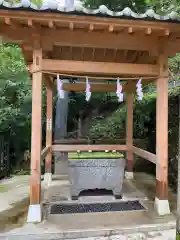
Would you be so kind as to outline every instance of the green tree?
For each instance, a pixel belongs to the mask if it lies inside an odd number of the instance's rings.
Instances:
[[[96,8],[101,5],[104,5],[108,7],[109,9],[119,11],[117,10],[122,10],[123,8],[128,7],[135,11],[139,12],[143,12],[146,9],[147,5],[145,0],[138,0],[134,1],[130,0],[82,0],[82,1],[86,7],[95,8]]]
[[[153,8],[157,13],[168,13],[172,11],[176,11],[179,12],[180,10],[180,0],[81,0],[84,4],[87,7],[92,8],[96,8],[101,5],[106,5],[109,9],[118,11],[123,9],[126,7],[128,7],[137,12],[143,12],[147,9],[149,8]]]
[[[146,0],[147,5],[148,5],[153,8],[156,12],[161,14],[166,13],[170,13],[168,12],[174,11],[179,12],[180,8],[180,0]]]

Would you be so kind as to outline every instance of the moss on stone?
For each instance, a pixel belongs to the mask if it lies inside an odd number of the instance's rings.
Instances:
[[[116,152],[115,153],[111,152],[83,152],[77,153],[79,152],[72,152],[74,153],[69,153],[69,159],[78,159],[76,160],[81,159],[114,159],[121,158],[124,156],[120,153]]]

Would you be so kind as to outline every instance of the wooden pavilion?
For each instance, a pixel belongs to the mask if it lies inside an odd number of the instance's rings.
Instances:
[[[13,4],[2,0],[0,8],[0,34],[6,41],[18,43],[21,47],[29,70],[32,76],[32,127],[31,162],[30,201],[28,221],[34,222],[41,221],[41,159],[45,157],[46,173],[51,179],[51,171],[52,151],[59,151],[68,152],[77,150],[84,151],[97,151],[114,150],[127,152],[127,172],[126,177],[132,177],[133,154],[137,154],[143,158],[156,164],[156,182],[155,207],[159,215],[169,214],[168,191],[168,82],[169,78],[168,69],[168,56],[174,56],[180,49],[180,20],[174,12],[166,16],[160,16],[149,10],[143,14],[138,14],[126,8],[120,12],[113,12],[101,5],[98,10],[89,10],[78,4],[70,9],[59,6],[58,2],[54,0],[47,1],[39,8],[28,0]],[[85,76],[92,77],[91,91],[116,91],[116,85],[113,80],[110,85],[104,80],[118,77],[124,79],[123,91],[126,92],[127,112],[127,132],[125,145],[78,145],[52,144],[52,108],[53,86],[54,82],[52,76],[58,73],[65,75],[78,75],[81,82],[76,84],[68,83],[63,84],[63,89],[70,91],[85,91]],[[137,81],[141,77],[144,86],[155,81],[157,87],[156,142],[156,155],[133,146],[133,100]],[[46,85],[47,93],[47,116],[46,139],[46,147],[42,151],[42,125],[41,121],[42,113],[42,94],[43,80]],[[96,79],[101,80],[103,84],[96,83]]]

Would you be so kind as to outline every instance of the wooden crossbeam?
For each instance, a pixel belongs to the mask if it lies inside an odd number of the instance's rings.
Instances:
[[[80,61],[58,60],[43,59],[42,68],[43,71],[56,72],[58,72],[66,74],[80,74],[87,75],[85,74],[92,75],[90,74],[98,75],[107,76],[105,75],[112,76],[131,75],[138,76],[136,75],[143,76],[157,76],[159,72],[159,70],[158,65],[146,64],[138,64],[120,63],[98,62]],[[33,71],[32,67],[29,68]]]
[[[121,151],[126,151],[127,149],[126,145],[54,145],[52,146],[52,150],[53,152],[57,152],[61,151],[64,152],[68,152],[85,151],[114,151],[112,150]]]
[[[148,160],[153,163],[156,164],[156,155],[145,150],[138,148],[134,146],[132,146],[132,149],[133,153],[143,158]]]

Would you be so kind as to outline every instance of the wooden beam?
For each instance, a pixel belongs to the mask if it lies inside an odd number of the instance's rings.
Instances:
[[[168,41],[166,44],[165,53],[166,51],[167,56],[173,56],[180,52],[180,39],[173,39],[175,40]]]
[[[94,30],[94,24],[90,24],[89,26],[89,30],[90,32]]]
[[[151,28],[147,28],[145,32],[147,36],[148,35],[151,35],[152,33],[152,29]]]
[[[12,20],[8,17],[4,19],[5,24],[8,25],[12,25],[11,21]]]
[[[131,147],[132,147],[133,143],[133,94],[132,92],[128,92],[127,95],[127,108],[126,125],[126,144],[128,149],[126,157],[127,159],[127,171],[132,173],[133,171],[133,155]]]
[[[46,110],[46,146],[52,146],[52,125],[53,119],[52,121],[53,113],[53,85],[51,83],[50,78],[49,80],[47,76],[46,81],[46,96],[47,94],[46,100],[47,98],[46,105],[47,105]],[[52,165],[52,153],[51,148],[46,157],[45,164],[45,173],[52,173],[51,169]]]
[[[159,57],[159,72],[160,70],[159,77],[156,82],[157,90],[156,111],[156,154],[157,158],[156,173],[156,198],[160,200],[167,200],[168,198],[168,58],[166,54],[162,53],[161,53]],[[158,211],[158,207],[157,205],[157,209]]]
[[[33,64],[34,68],[38,71],[32,74],[32,117],[31,138],[31,172],[30,193],[30,204],[33,205],[38,205],[40,204],[41,180],[40,182],[41,176],[41,158],[42,136],[42,75],[41,71],[39,71],[42,67],[42,48],[38,48],[33,50]],[[37,43],[36,41],[35,46],[38,47]]]
[[[74,23],[72,22],[69,23],[69,28],[70,30],[74,30]]]
[[[138,148],[134,146],[132,146],[132,149],[133,153],[151,162],[155,164],[156,164],[156,155],[145,150]]]
[[[28,19],[27,23],[28,27],[33,28],[34,27],[32,19]]]
[[[54,26],[54,22],[52,20],[48,22],[48,24],[49,28],[53,28]]]
[[[128,27],[128,34],[132,34],[133,32],[133,27]]]
[[[86,75],[86,74],[93,75],[99,75],[106,76],[104,75],[115,76],[127,75],[152,76],[157,76],[158,74],[158,67],[157,65],[145,64],[137,64],[119,63],[97,62],[80,61],[58,60],[43,59],[42,69],[43,71],[54,72],[58,72],[66,74],[74,74],[76,73]],[[31,68],[33,72],[35,70]]]
[[[107,151],[105,150],[112,151],[114,150],[119,151],[126,151],[127,149],[126,145],[53,145],[52,147],[52,151],[55,152],[74,152],[78,151],[78,150],[83,152],[84,151]]]

